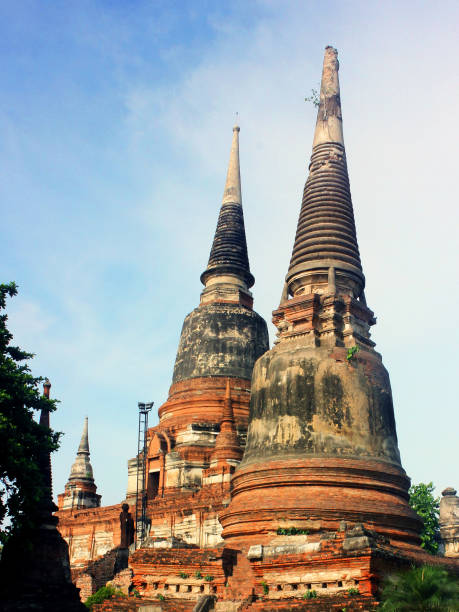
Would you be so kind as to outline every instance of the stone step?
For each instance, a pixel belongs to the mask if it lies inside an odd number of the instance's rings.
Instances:
[[[192,612],[196,604],[194,600],[167,599],[165,600],[149,601],[137,598],[113,598],[105,601],[101,604],[98,604],[93,607],[94,612]]]
[[[379,609],[377,601],[373,597],[359,596],[352,596],[339,595],[335,596],[325,596],[307,600],[296,600],[292,599],[270,600],[266,599],[260,600],[248,605],[242,611],[249,612],[340,612],[344,609],[348,612],[373,612]]]
[[[220,601],[216,603],[214,608],[215,612],[241,612],[244,606],[244,602],[238,601]]]

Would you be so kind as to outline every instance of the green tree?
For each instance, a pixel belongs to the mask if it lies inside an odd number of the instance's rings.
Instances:
[[[47,494],[40,467],[40,461],[44,453],[57,450],[59,434],[40,425],[34,418],[34,412],[43,409],[50,411],[55,410],[56,401],[47,399],[41,394],[40,385],[44,379],[32,375],[27,361],[34,356],[11,344],[13,337],[7,328],[6,302],[8,297],[12,297],[18,293],[15,283],[0,284],[0,542],[5,542],[13,533],[21,533],[34,526],[38,521],[38,509],[40,502]]]
[[[419,515],[423,522],[423,529],[421,533],[421,546],[427,551],[433,554],[438,553],[439,541],[439,498],[435,498],[433,494],[434,486],[432,482],[427,484],[421,483],[411,486],[409,490],[410,500],[410,505],[415,512]]]
[[[385,612],[413,612],[420,611],[425,612],[430,611],[453,612],[459,611],[459,582],[451,576],[444,569],[430,566],[414,567],[409,570],[389,576],[385,582],[382,593],[382,603],[381,610]]]

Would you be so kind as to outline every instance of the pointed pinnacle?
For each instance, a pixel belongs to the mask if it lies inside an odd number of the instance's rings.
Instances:
[[[254,283],[254,278],[250,272],[242,206],[241,185],[239,159],[239,134],[240,128],[236,125],[233,129],[233,137],[225,187],[216,230],[206,270],[201,275],[201,281],[205,286],[209,278],[218,276],[231,274],[243,280],[249,289]]]
[[[227,378],[226,385],[225,398],[226,400],[231,399],[230,385],[229,378]]]
[[[236,124],[233,128],[233,136],[229,162],[226,181],[222,202],[222,204],[229,203],[236,203],[241,204],[242,202],[240,173],[239,150],[239,137],[240,127]]]
[[[90,455],[89,454],[90,450],[89,452],[88,430],[88,417],[85,417],[85,419],[83,431],[77,454],[82,454],[82,453]]]
[[[227,377],[225,396],[222,417],[222,425],[226,423],[230,424],[230,428],[234,428],[234,414],[232,404],[230,385],[230,381]]]
[[[338,52],[332,46],[327,46],[325,50],[320,93],[320,100],[313,143],[313,147],[319,144],[327,142],[337,142],[344,145],[343,135],[339,80],[338,75],[339,63],[337,58]]]

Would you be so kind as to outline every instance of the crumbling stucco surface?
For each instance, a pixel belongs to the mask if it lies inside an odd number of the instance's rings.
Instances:
[[[268,458],[291,456],[331,456],[355,458],[367,457],[380,459],[400,465],[390,384],[388,374],[376,353],[362,350],[351,360],[337,360],[330,349],[304,346],[300,340],[281,343],[260,358],[253,371],[249,429],[246,449],[241,466]]]
[[[185,319],[183,326],[173,374],[173,384],[189,378],[209,376],[227,376],[244,378],[250,380],[254,363],[268,348],[268,334],[265,321],[255,312],[243,306],[237,305],[213,303],[201,306],[192,311]]]

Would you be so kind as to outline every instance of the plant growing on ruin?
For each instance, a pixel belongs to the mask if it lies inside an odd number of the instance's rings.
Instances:
[[[185,579],[189,577],[189,574],[182,572],[180,572],[179,575],[180,578]]]
[[[196,577],[194,578],[201,579],[202,577],[202,575],[200,571],[196,571],[194,575]]]
[[[126,597],[124,593],[110,585],[105,585],[88,598],[84,604],[89,610],[92,610],[95,604],[99,604],[108,599],[112,599],[114,597]]]
[[[311,95],[307,97],[305,97],[305,101],[307,102],[311,102],[314,106],[314,107],[318,108],[320,104],[320,84],[318,84],[319,89],[311,88]]]
[[[348,348],[346,356],[347,361],[350,362],[360,350],[359,346],[356,345],[349,348]]]
[[[293,527],[289,528],[278,528],[276,533],[278,534],[276,535],[288,535],[286,536],[295,535],[308,535],[309,531],[306,529],[301,529]]]
[[[56,401],[45,398],[42,394],[40,385],[45,379],[33,376],[27,363],[34,356],[11,344],[13,337],[7,328],[7,316],[5,312],[7,298],[17,295],[16,283],[0,284],[0,525],[0,541],[5,542],[13,533],[22,534],[22,545],[17,542],[18,546],[28,546],[27,530],[35,526],[39,520],[37,513],[40,502],[47,494],[39,464],[44,453],[57,450],[59,434],[40,425],[34,418],[34,413],[43,409],[51,412],[55,410]],[[9,523],[6,527],[2,527],[6,519]]]
[[[165,600],[165,596],[159,593],[158,592],[157,597],[159,600],[163,601]]]
[[[435,498],[433,494],[435,485],[431,482],[427,484],[421,483],[416,485],[412,485],[409,490],[410,499],[409,502],[411,507],[420,517],[423,523],[423,528],[421,534],[421,545],[424,549],[432,554],[437,554],[439,545],[439,538],[440,534],[439,523],[439,498]]]
[[[317,592],[314,590],[307,590],[303,595],[303,599],[312,599],[317,597]]]
[[[208,574],[204,576],[204,580],[210,582],[214,580],[214,576]]]
[[[457,612],[459,608],[459,581],[442,568],[425,565],[421,567],[413,567],[407,571],[399,572],[388,577],[384,584],[382,594],[382,604],[381,608],[384,612],[427,611]]]
[[[361,595],[360,594],[360,592],[358,588],[352,587],[348,589],[347,590],[347,594],[351,596]]]
[[[269,592],[269,588],[266,582],[262,580],[261,585],[263,589],[263,593],[266,595],[268,595]]]

